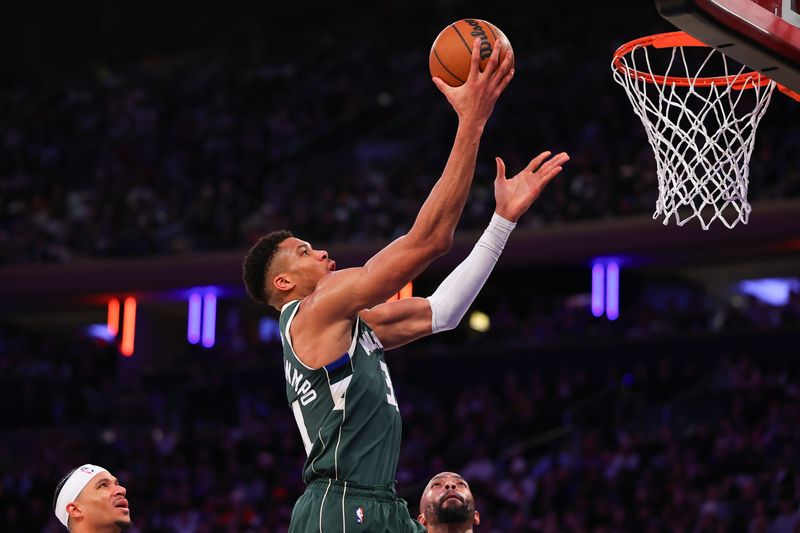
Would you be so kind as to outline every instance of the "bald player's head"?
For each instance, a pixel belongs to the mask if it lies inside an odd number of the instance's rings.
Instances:
[[[426,486],[420,501],[420,513],[418,520],[430,531],[436,531],[439,526],[446,526],[447,531],[454,531],[453,526],[463,525],[463,531],[472,531],[472,526],[480,524],[480,515],[475,509],[474,499],[468,483],[458,473],[448,472],[442,472],[433,477]]]

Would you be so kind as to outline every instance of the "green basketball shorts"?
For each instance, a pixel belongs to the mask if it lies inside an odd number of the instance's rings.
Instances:
[[[397,497],[393,488],[386,488],[367,486],[329,479],[316,479],[309,485],[294,506],[289,533],[355,533],[359,532],[382,533],[424,533],[425,529],[420,523],[410,517],[406,501]]]

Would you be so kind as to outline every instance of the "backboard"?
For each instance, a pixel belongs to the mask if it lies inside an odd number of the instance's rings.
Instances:
[[[656,6],[661,16],[690,35],[741,63],[766,75],[777,82],[800,93],[800,0],[656,0]]]

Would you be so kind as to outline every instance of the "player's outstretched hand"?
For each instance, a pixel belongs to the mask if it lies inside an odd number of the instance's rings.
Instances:
[[[508,49],[501,61],[500,54],[500,46],[494,46],[490,58],[485,67],[483,72],[480,71],[480,39],[476,38],[473,42],[470,71],[466,82],[458,87],[451,87],[439,78],[435,77],[433,81],[439,90],[443,93],[455,110],[461,121],[471,122],[483,126],[490,116],[498,98],[507,86],[514,74],[512,55],[512,51]]]
[[[550,158],[551,152],[545,151],[532,160],[524,169],[512,178],[507,179],[505,175],[505,164],[500,157],[496,157],[497,173],[494,185],[496,204],[496,213],[509,221],[516,222],[522,214],[526,212],[548,182],[561,172],[563,165],[569,161],[569,156],[563,152]]]

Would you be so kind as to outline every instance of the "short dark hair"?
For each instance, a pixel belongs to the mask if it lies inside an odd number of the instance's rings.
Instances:
[[[56,511],[57,501],[61,491],[67,481],[70,477],[78,468],[78,466],[69,471],[58,483],[55,490],[52,503],[52,507],[54,514]]]
[[[288,230],[278,230],[261,237],[249,250],[243,262],[242,277],[247,292],[250,298],[257,302],[269,304],[269,297],[265,285],[265,276],[271,265],[281,242],[294,236]]]

